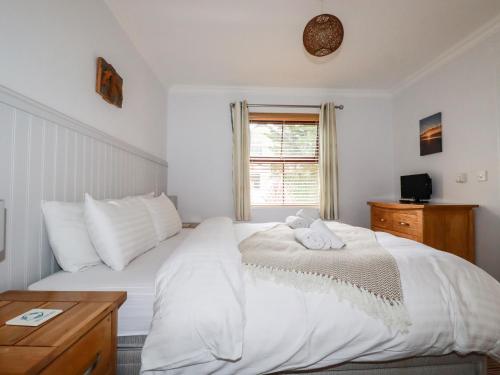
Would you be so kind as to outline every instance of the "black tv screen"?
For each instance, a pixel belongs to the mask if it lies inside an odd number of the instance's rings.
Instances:
[[[432,180],[428,174],[416,174],[412,175],[401,176],[401,199],[405,201],[420,202],[429,200],[431,198],[432,190]]]

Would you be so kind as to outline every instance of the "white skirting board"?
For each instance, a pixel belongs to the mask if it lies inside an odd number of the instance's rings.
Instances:
[[[167,180],[167,163],[163,160],[138,149],[102,132],[0,86],[0,200],[4,200],[6,210],[5,257],[0,259],[0,291],[10,289],[24,289],[30,284],[56,271],[58,267],[49,246],[40,207],[41,200],[81,201],[86,191],[98,199],[117,198],[134,194],[166,192]]]

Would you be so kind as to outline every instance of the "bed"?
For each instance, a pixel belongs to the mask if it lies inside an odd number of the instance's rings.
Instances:
[[[118,336],[142,336],[148,334],[152,316],[155,291],[154,282],[156,273],[163,263],[189,233],[193,229],[183,229],[179,234],[160,243],[160,245],[137,258],[122,271],[113,271],[104,264],[92,267],[84,271],[71,273],[62,271],[57,272],[29,286],[29,290],[86,290],[105,291],[122,290],[127,291],[127,299],[120,309],[118,317]]]
[[[294,349],[293,337],[300,337],[300,332],[289,324],[298,316],[282,320],[282,324],[277,324],[276,317],[295,308],[292,304],[284,309],[273,305],[272,299],[256,292],[262,287],[273,289],[271,296],[285,296],[285,304],[296,299],[295,292],[282,285],[273,285],[270,281],[253,280],[245,298],[249,304],[261,307],[259,313],[247,311],[245,337],[246,350],[241,360],[231,361],[212,360],[208,363],[202,361],[191,365],[169,368],[174,373],[193,374],[215,372],[227,374],[234,373],[291,373],[298,370],[304,373],[381,374],[486,374],[484,351],[478,343],[477,350],[449,345],[454,339],[439,337],[445,330],[437,330],[429,322],[437,319],[444,323],[449,320],[434,315],[439,312],[440,306],[424,306],[421,298],[407,300],[411,314],[429,315],[412,322],[421,330],[411,339],[412,345],[393,332],[386,337],[370,341],[369,336],[385,329],[375,320],[366,319],[362,312],[345,303],[333,314],[316,314],[314,319],[339,320],[347,316],[354,324],[340,332],[335,325],[329,325],[330,334],[336,330],[342,335],[350,335],[351,348],[345,345],[345,341],[332,337],[329,345],[340,345],[334,350],[322,351],[325,345],[304,345],[298,340]],[[59,272],[30,286],[34,290],[127,290],[128,300],[119,311],[118,342],[118,372],[122,374],[138,374],[141,364],[141,351],[152,322],[155,287],[155,275],[179,248],[192,230],[184,229],[180,234],[162,242],[159,246],[136,259],[124,270],[119,272],[113,271],[103,265],[78,273]],[[402,272],[402,279],[404,291],[417,287],[405,276],[411,266],[412,257],[428,256],[463,262],[452,255],[436,251],[421,244],[384,233],[376,233],[378,242],[395,257]],[[258,224],[230,224],[238,242],[257,232],[270,228],[277,223]],[[490,344],[496,354],[500,351],[500,333],[496,343]],[[495,325],[489,328],[496,336],[500,328]],[[262,328],[266,326],[271,328],[267,336],[262,334]],[[419,281],[429,285],[437,279]],[[176,337],[169,337],[168,343],[175,343]],[[328,337],[323,335],[321,341],[328,341]],[[497,320],[492,318],[490,324],[496,324]]]

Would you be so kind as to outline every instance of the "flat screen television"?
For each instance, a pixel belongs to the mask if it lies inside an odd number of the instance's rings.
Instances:
[[[432,181],[429,175],[426,173],[424,174],[418,174],[402,176],[400,177],[401,183],[401,202],[416,203],[422,203],[427,201],[431,198],[432,190]]]

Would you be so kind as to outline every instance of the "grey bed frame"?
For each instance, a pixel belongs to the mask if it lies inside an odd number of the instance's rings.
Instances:
[[[275,375],[295,374],[328,375],[487,375],[486,355],[472,354],[463,357],[453,353],[443,356],[429,356],[408,358],[399,360],[383,362],[350,362],[322,369],[301,371],[285,372],[275,373]],[[117,364],[117,375],[135,375],[139,374],[141,361],[141,353],[144,342],[146,336],[119,336],[118,341]]]

